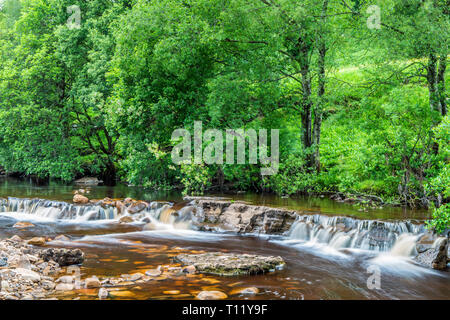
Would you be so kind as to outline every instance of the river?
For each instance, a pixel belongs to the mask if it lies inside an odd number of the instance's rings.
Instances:
[[[423,230],[422,222],[431,214],[425,210],[408,210],[396,207],[379,208],[362,211],[359,207],[318,197],[295,197],[286,199],[270,195],[242,194],[227,197],[255,204],[292,209],[307,217],[321,217],[331,224],[335,217],[359,224],[360,219],[387,221],[392,224],[392,233],[396,237],[389,248],[376,250],[362,245],[356,245],[357,231],[324,241],[316,241],[327,236],[321,228],[314,229],[314,224],[299,222],[285,236],[239,235],[194,231],[187,228],[178,228],[166,219],[159,222],[157,230],[143,231],[143,223],[118,224],[111,212],[97,212],[98,218],[86,218],[89,214],[66,204],[61,205],[66,211],[52,209],[42,200],[36,206],[36,201],[24,200],[34,198],[71,202],[73,191],[80,187],[55,183],[40,187],[28,181],[0,178],[0,198],[11,198],[0,214],[0,239],[17,234],[22,237],[68,235],[72,241],[51,241],[48,246],[81,248],[88,257],[81,268],[81,278],[92,275],[113,277],[153,269],[163,265],[177,266],[171,259],[179,253],[194,253],[214,251],[268,255],[281,255],[286,262],[285,269],[262,275],[227,277],[199,274],[174,277],[143,284],[134,284],[121,288],[114,299],[193,299],[198,292],[204,290],[217,290],[227,293],[230,299],[450,299],[450,273],[425,268],[415,264],[404,248],[412,243],[405,240],[417,237]],[[120,185],[115,187],[98,186],[90,188],[89,198],[93,199],[130,197],[148,201],[171,201],[174,208],[182,208],[187,204],[179,193],[155,193],[146,191],[141,188]],[[97,289],[80,289],[57,296],[66,299],[93,299],[97,297]],[[380,288],[370,289],[367,283],[374,268],[380,271]],[[257,287],[261,293],[255,296],[242,296],[232,292],[241,287]],[[12,227],[17,221],[28,221],[34,224],[34,228],[19,230]],[[178,294],[166,294],[163,292],[177,290]]]

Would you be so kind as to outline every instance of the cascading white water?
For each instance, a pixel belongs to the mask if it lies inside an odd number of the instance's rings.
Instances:
[[[335,249],[351,248],[384,252],[397,256],[408,256],[415,253],[415,244],[420,235],[425,232],[424,226],[405,221],[391,222],[371,220],[362,220],[340,216],[328,216],[316,214],[299,216],[288,232],[288,238],[294,240],[301,240],[313,244],[324,244]],[[75,205],[64,202],[39,199],[21,199],[11,197],[7,199],[0,199],[0,212],[13,212],[29,214],[54,220],[65,220],[79,222],[85,222],[95,220],[118,220],[121,216],[130,215],[127,209],[120,215],[117,208],[113,206],[103,207],[95,204],[83,205]],[[154,224],[155,229],[173,228],[182,229],[189,229],[192,222],[194,222],[198,215],[193,214],[194,210],[203,210],[199,207],[188,205],[176,211],[170,203],[154,201],[148,204],[144,210],[131,216],[134,220]],[[150,225],[148,230],[152,230],[152,226]]]
[[[81,222],[96,220],[117,220],[120,216],[117,208],[112,206],[104,207],[95,204],[85,205],[75,205],[64,202],[41,199],[23,199],[10,197],[9,199],[0,199],[0,212],[14,212],[27,214],[52,220],[65,220]],[[161,213],[168,209],[172,209],[170,204],[158,202],[152,202],[144,210],[137,214],[132,215],[137,220],[141,220],[147,217],[158,220],[161,218]],[[128,215],[127,211],[121,215]],[[165,219],[169,220],[170,216]]]
[[[424,226],[411,223],[410,221],[391,222],[371,220],[361,220],[347,217],[337,216],[330,217],[316,214],[300,216],[294,223],[288,233],[289,238],[295,240],[302,240],[309,243],[315,244],[324,244],[336,249],[351,248],[383,252],[387,252],[391,251],[394,255],[408,256],[415,253],[415,244],[420,235],[425,232]]]
[[[415,247],[418,236],[419,235],[413,235],[409,233],[405,233],[400,235],[394,245],[390,251],[390,254],[394,256],[409,256],[415,253],[417,253]]]

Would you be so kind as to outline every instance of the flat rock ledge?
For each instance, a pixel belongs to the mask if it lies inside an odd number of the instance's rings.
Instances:
[[[279,234],[288,231],[298,215],[296,211],[270,207],[253,205],[240,201],[235,201],[223,200],[223,198],[201,197],[185,197],[184,200],[192,202],[189,204],[197,209],[192,212],[192,222],[199,230],[206,231],[214,231],[216,228],[237,233]]]
[[[234,254],[218,252],[210,252],[212,253],[196,254],[181,254],[175,257],[174,260],[188,266],[195,266],[197,272],[213,274],[225,276],[250,275],[260,274],[274,271],[278,269],[282,269],[285,265],[284,261],[281,257],[252,255],[248,254]]]

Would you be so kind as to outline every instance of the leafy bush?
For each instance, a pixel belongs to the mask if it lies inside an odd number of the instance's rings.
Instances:
[[[426,223],[428,228],[433,229],[436,233],[440,234],[450,227],[450,203],[447,203],[438,208],[434,210],[432,216],[433,220],[427,221]]]

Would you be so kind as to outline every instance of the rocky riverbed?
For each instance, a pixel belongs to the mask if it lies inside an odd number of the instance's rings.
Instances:
[[[387,296],[365,290],[365,281],[361,282],[357,275],[365,272],[364,260],[375,255],[372,248],[362,255],[355,255],[344,248],[359,247],[360,240],[376,248],[394,248],[396,252],[407,252],[410,258],[404,268],[414,268],[419,272],[443,272],[427,270],[417,265],[444,271],[448,262],[448,241],[438,240],[414,221],[362,220],[344,216],[328,216],[306,212],[256,205],[243,201],[213,197],[189,197],[180,202],[155,201],[149,202],[127,198],[88,199],[87,188],[77,190],[72,203],[40,199],[7,198],[0,202],[2,213],[0,218],[2,238],[0,250],[1,299],[233,299],[244,296],[250,298],[293,298],[328,299],[330,288],[341,296],[357,297],[353,291],[333,280],[336,272],[341,279],[350,277],[364,293],[358,298]],[[321,246],[314,248],[312,256],[293,247],[309,241],[313,236],[322,239],[322,244],[327,244],[328,251],[323,251],[324,259],[314,256]],[[354,262],[343,267],[336,263],[330,254],[335,249]],[[436,280],[433,286],[439,290],[436,294],[423,287],[424,295],[441,297],[447,286]],[[387,280],[384,274],[383,283],[397,283],[401,278]],[[327,283],[316,288],[316,283]],[[388,290],[395,290],[397,284]],[[355,241],[350,243],[351,236]]]
[[[159,282],[171,279],[175,281],[197,274],[210,273],[225,276],[236,276],[246,274],[256,274],[274,271],[283,267],[285,263],[281,257],[262,256],[245,254],[229,254],[221,252],[212,252],[200,254],[182,254],[174,257],[174,265],[161,265],[156,268],[134,273],[111,277],[105,276],[88,276],[83,278],[79,268],[85,260],[85,254],[79,249],[49,248],[40,248],[30,244],[30,240],[24,240],[17,236],[11,238],[0,242],[0,300],[27,300],[64,299],[68,296],[73,296],[76,292],[87,293],[99,299],[114,299],[133,294],[127,288],[150,284],[158,287]],[[194,297],[200,300],[223,299],[229,297],[226,293],[216,290],[202,290]],[[259,291],[256,287],[235,288],[230,294],[256,295]],[[170,296],[181,297],[179,290],[166,290],[162,293]]]
[[[70,265],[83,263],[84,257],[83,253],[78,249],[73,250],[63,249],[42,249],[36,248],[16,235],[11,238],[0,242],[0,278],[1,282],[0,295],[0,299],[13,300],[21,299],[25,300],[44,299],[53,293],[57,290],[56,279],[62,273],[67,272],[63,268]]]

